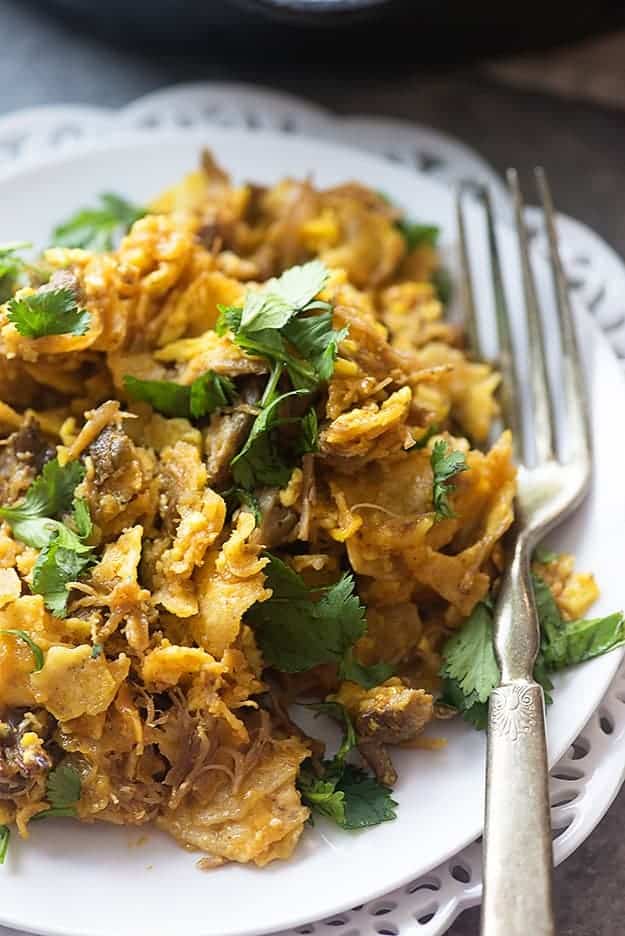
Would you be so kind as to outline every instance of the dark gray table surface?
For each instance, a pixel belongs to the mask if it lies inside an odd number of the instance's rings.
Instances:
[[[103,44],[17,2],[0,1],[0,114],[25,107],[69,102],[111,106],[122,105],[144,93],[175,82],[204,79],[240,80],[268,85],[305,96],[339,112],[381,114],[410,119],[451,133],[474,147],[499,170],[515,164],[526,176],[533,165],[540,162],[549,172],[559,208],[590,225],[625,255],[625,213],[622,208],[625,185],[625,114],[539,95],[513,91],[484,78],[476,67],[465,66],[427,74],[415,68],[392,73],[382,64],[378,75],[340,72],[326,65],[283,68],[214,62],[208,47],[204,57],[138,52]],[[615,936],[625,932],[625,795],[620,795],[590,839],[554,873],[559,936]],[[450,929],[451,936],[471,936],[478,933],[478,911],[466,911]]]

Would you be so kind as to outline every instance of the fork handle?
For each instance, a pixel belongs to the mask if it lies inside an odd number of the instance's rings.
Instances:
[[[484,889],[481,936],[555,936],[552,902],[552,851],[543,691],[535,682],[518,678],[500,686],[491,695],[489,710],[485,830],[484,837]]]

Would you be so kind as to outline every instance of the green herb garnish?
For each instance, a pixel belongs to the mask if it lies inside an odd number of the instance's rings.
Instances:
[[[541,627],[541,656],[548,671],[553,672],[574,664],[592,659],[625,644],[625,617],[620,611],[600,618],[566,621],[561,615],[551,591],[544,581],[537,576],[533,575],[534,594]]]
[[[494,655],[492,607],[487,603],[479,603],[460,630],[448,639],[443,650],[443,665],[441,669],[443,680],[442,701],[460,711],[464,718],[478,728],[485,728],[487,722],[488,700],[493,689],[500,683],[500,672]],[[552,703],[550,674],[567,666],[583,662],[625,644],[625,616],[620,612],[601,618],[565,622],[561,615],[549,587],[538,576],[532,576],[534,592],[541,633],[540,647],[534,669],[534,678],[543,688],[547,704]]]
[[[0,519],[6,520],[11,526],[15,537],[27,545],[42,549],[50,539],[50,519],[70,512],[74,506],[74,490],[84,477],[85,469],[79,461],[69,462],[63,469],[55,458],[45,464],[41,473],[29,487],[22,502],[14,506],[0,508]],[[84,509],[80,507],[81,515]]]
[[[333,586],[315,590],[308,588],[301,577],[277,557],[269,555],[270,561],[264,570],[273,596],[267,601],[254,605],[248,614],[249,621],[254,625],[259,643],[266,663],[284,672],[301,672],[325,663],[335,663],[339,668],[340,678],[353,680],[370,688],[392,675],[392,668],[383,664],[373,667],[366,667],[354,660],[351,651],[352,646],[366,631],[365,610],[356,594],[354,576],[346,573]]]
[[[288,483],[293,467],[286,461],[279,449],[273,432],[287,421],[279,418],[279,408],[286,400],[300,395],[306,391],[295,390],[272,398],[261,410],[254,422],[245,445],[231,461],[232,473],[235,484],[242,489],[251,490],[255,487],[263,484],[282,487]],[[272,395],[266,392],[266,396]]]
[[[62,765],[49,772],[47,780],[46,791],[47,799],[50,804],[49,808],[34,815],[33,819],[37,820],[52,817],[77,817],[76,805],[80,799],[82,787],[81,778],[77,770],[69,765]]]
[[[286,370],[295,389],[315,389],[320,382],[328,380],[332,375],[340,341],[346,336],[348,330],[333,331],[330,305],[315,299],[327,281],[330,272],[319,260],[314,261],[289,269],[278,278],[267,282],[261,291],[247,293],[243,308],[219,306],[220,314],[216,329],[219,335],[232,332],[235,342],[248,353],[265,357],[274,364],[281,364]],[[321,310],[319,315],[306,314]]]
[[[458,473],[468,470],[464,453],[457,451],[449,450],[447,443],[443,440],[439,440],[434,444],[430,459],[433,477],[433,505],[437,520],[456,517],[449,503],[448,497],[453,487],[449,481]]]
[[[6,859],[10,840],[10,829],[5,825],[0,825],[0,865],[4,864]]]
[[[27,265],[23,259],[18,256],[18,252],[31,247],[31,243],[24,241],[15,241],[0,245],[0,303],[4,303],[12,294],[19,276],[23,273]]]
[[[329,714],[344,724],[343,741],[333,759],[322,761],[315,771],[312,764],[307,763],[299,770],[298,785],[303,801],[315,813],[333,821],[343,829],[354,830],[373,826],[396,818],[395,808],[397,804],[392,798],[390,790],[364,771],[346,762],[346,757],[356,743],[356,736],[350,716],[343,706],[335,702],[317,704],[312,706],[317,712]]]
[[[93,562],[93,549],[83,541],[91,533],[91,521],[86,501],[74,497],[74,490],[84,476],[85,468],[78,462],[71,462],[62,469],[55,458],[45,465],[41,475],[31,484],[21,504],[0,508],[0,517],[9,523],[16,539],[40,550],[33,572],[32,588],[34,593],[43,595],[46,608],[59,617],[63,617],[67,609],[68,592],[67,585],[76,580]],[[59,519],[67,514],[70,518],[76,532]]]
[[[172,381],[150,380],[142,380],[129,375],[124,376],[124,387],[131,399],[149,403],[154,410],[168,417],[179,417],[197,420],[219,409],[232,404],[237,396],[236,387],[230,378],[218,375],[212,371],[208,371],[188,385],[178,384]]]
[[[15,326],[18,332],[25,337],[34,339],[52,335],[71,334],[79,336],[85,334],[89,329],[91,317],[87,310],[79,306],[73,290],[66,287],[38,292],[19,298],[12,298],[8,304],[8,318]]]
[[[110,193],[99,195],[100,207],[83,209],[78,212],[54,228],[52,235],[53,245],[69,248],[79,248],[99,252],[113,250],[116,236],[126,232],[136,220],[145,215],[145,209],[132,204],[120,196]]]

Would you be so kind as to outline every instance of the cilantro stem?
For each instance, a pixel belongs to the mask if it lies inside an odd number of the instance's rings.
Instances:
[[[35,672],[40,671],[44,665],[44,658],[43,651],[27,633],[18,629],[0,629],[0,634],[10,635],[22,640],[22,641],[28,645],[32,653],[35,665]]]
[[[0,825],[0,865],[4,864],[8,849],[10,838],[10,829],[5,825]]]
[[[263,408],[271,403],[274,399],[278,383],[283,371],[283,364],[277,362],[273,367],[268,381],[259,404],[261,408]]]

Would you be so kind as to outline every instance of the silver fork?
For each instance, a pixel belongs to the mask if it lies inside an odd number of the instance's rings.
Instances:
[[[509,311],[505,292],[492,207],[487,190],[480,191],[486,214],[502,377],[502,418],[514,432],[518,477],[515,523],[510,546],[510,562],[502,582],[494,617],[494,643],[501,674],[500,686],[491,694],[488,725],[482,919],[481,936],[553,936],[552,879],[552,850],[543,692],[532,676],[539,643],[539,630],[530,577],[530,560],[533,549],[545,534],[578,506],[589,489],[592,465],[589,411],[574,322],[558,246],[553,203],[544,170],[536,168],[536,180],[544,212],[557,307],[562,356],[567,448],[565,457],[558,453],[555,436],[554,401],[548,378],[545,328],[530,259],[529,240],[523,217],[523,202],[517,172],[508,170],[519,246],[528,337],[532,427],[535,449],[533,457],[526,442],[529,434],[513,352]],[[481,357],[477,314],[472,284],[461,190],[458,195],[457,210],[468,331],[476,356]]]

